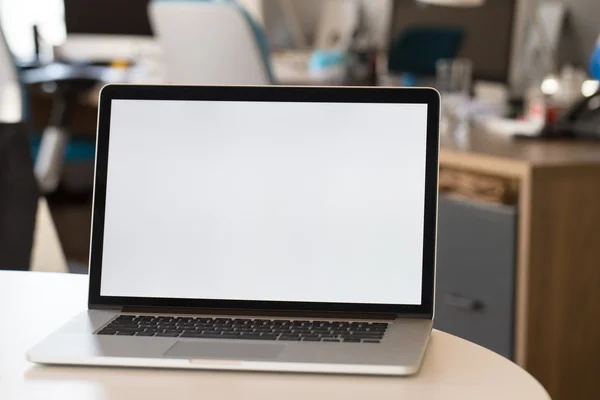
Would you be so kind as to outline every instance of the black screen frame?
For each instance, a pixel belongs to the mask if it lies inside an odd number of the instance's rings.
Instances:
[[[320,87],[260,86],[161,86],[110,84],[102,89],[99,102],[97,143],[90,257],[90,279],[88,305],[90,309],[98,309],[132,307],[149,308],[264,310],[280,311],[374,313],[380,313],[432,318],[434,305],[434,288],[436,253],[439,152],[439,131],[440,97],[438,91],[428,88]],[[420,305],[265,301],[129,297],[101,296],[101,285],[107,179],[109,152],[111,106],[112,100],[128,100],[222,101],[279,102],[427,104],[427,131],[425,181],[424,225],[423,236],[422,296]]]

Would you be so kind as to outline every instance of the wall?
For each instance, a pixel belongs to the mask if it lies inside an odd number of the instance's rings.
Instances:
[[[560,48],[559,61],[568,62],[573,62],[587,67],[588,62],[596,42],[600,33],[600,0],[562,0],[568,7],[568,15],[566,23],[565,34],[563,41]]]

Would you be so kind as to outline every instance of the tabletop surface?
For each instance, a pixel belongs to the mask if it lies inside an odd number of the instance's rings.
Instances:
[[[488,132],[484,129],[475,126],[469,132],[464,140],[460,141],[449,135],[440,135],[442,153],[459,155],[465,157],[471,156],[510,161],[532,167],[549,167],[600,166],[600,140],[596,141],[518,139]],[[478,159],[478,163],[484,160]]]
[[[318,399],[322,398],[365,399],[479,399],[543,400],[549,398],[543,387],[526,372],[511,362],[490,351],[445,333],[434,330],[421,372],[414,377],[369,377],[330,375],[135,369],[87,367],[61,367],[39,366],[25,361],[25,351],[86,307],[87,276],[50,273],[0,271],[0,384],[0,399],[131,399],[217,398],[222,399]]]

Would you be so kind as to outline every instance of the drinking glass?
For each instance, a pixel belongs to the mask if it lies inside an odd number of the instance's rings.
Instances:
[[[436,64],[436,87],[441,94],[442,99],[441,112],[440,130],[443,135],[447,137],[451,136],[453,140],[459,144],[466,142],[469,130],[468,111],[467,105],[469,101],[472,81],[472,64],[470,60],[466,59],[441,59]]]

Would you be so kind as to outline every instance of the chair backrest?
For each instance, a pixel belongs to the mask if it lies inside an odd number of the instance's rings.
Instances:
[[[150,21],[163,53],[167,83],[182,84],[238,84],[261,85],[274,83],[270,67],[268,49],[261,29],[244,9],[233,1],[221,0],[156,0],[149,4]]]
[[[0,31],[0,123],[15,123],[24,121],[24,100],[23,89],[14,60],[4,36],[1,28]]]

